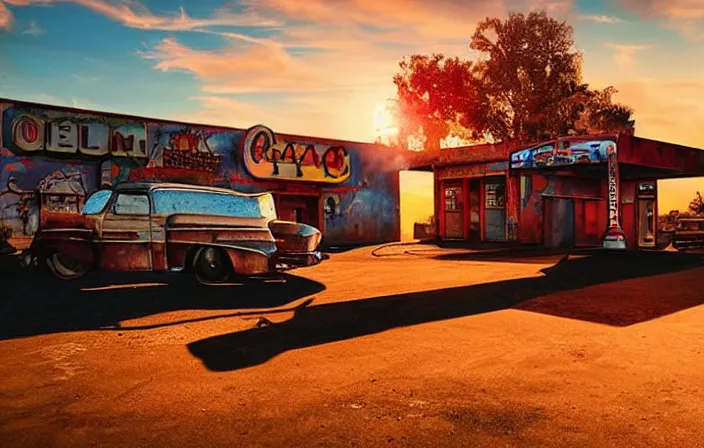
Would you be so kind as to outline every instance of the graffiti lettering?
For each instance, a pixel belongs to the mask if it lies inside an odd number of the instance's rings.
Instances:
[[[302,167],[304,164],[309,166],[312,165],[319,169],[320,165],[320,161],[318,155],[315,151],[315,147],[313,144],[301,145],[293,143],[287,143],[280,158],[280,162],[286,163],[287,156],[290,160],[290,163],[296,164],[296,177],[303,177]],[[278,172],[277,159],[274,153],[272,158],[268,160],[274,163],[274,169]],[[276,154],[279,151],[273,150]]]
[[[143,125],[132,123],[113,127],[101,122],[92,122],[88,123],[76,122],[68,118],[60,120],[44,120],[28,114],[22,114],[13,120],[10,126],[12,143],[19,149],[25,152],[36,153],[43,151],[54,153],[69,154],[76,154],[93,157],[111,156],[120,157],[146,158],[146,131]]]
[[[242,150],[246,167],[253,177],[264,179],[279,179],[334,183],[344,182],[350,175],[350,157],[345,147],[336,145],[331,145],[322,148],[318,145],[311,143],[283,142],[277,142],[273,132],[264,126],[258,126],[249,130],[243,139]]]
[[[163,157],[163,166],[167,168],[187,169],[195,171],[200,171],[214,173],[218,171],[222,162],[222,155],[213,153],[207,141],[211,134],[194,130],[185,130],[171,136],[164,148]]]

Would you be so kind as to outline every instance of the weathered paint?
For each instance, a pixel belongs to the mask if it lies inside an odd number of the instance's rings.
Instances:
[[[247,130],[168,122],[0,100],[0,226],[10,227],[15,235],[33,235],[39,223],[39,205],[33,192],[39,189],[57,192],[56,199],[70,191],[83,199],[103,184],[142,180],[158,180],[225,187],[245,192],[269,192],[318,198],[314,203],[320,209],[312,214],[318,222],[310,223],[322,229],[327,244],[337,244],[393,241],[400,238],[400,225],[398,171],[407,167],[402,153],[381,146],[278,134],[271,140],[276,142],[256,164],[253,156],[263,155],[243,150]],[[15,194],[6,188],[10,178],[16,178],[16,185],[26,194]],[[274,173],[274,163],[279,173]]]
[[[484,181],[490,174],[488,166],[500,162],[497,158],[503,151],[510,165],[506,186],[506,215],[507,239],[526,244],[557,244],[565,240],[573,240],[574,246],[598,246],[610,224],[617,224],[625,232],[629,247],[637,247],[638,212],[637,181],[653,182],[659,178],[704,176],[704,151],[627,135],[613,135],[567,137],[510,149],[501,145],[479,145],[418,155],[411,160],[411,167],[419,169],[427,169],[432,166],[435,177],[435,210],[438,236],[444,236],[447,220],[444,211],[444,187],[453,183],[462,187],[465,199],[469,196],[468,179],[479,178],[483,187]],[[486,238],[487,216],[482,197],[480,214],[482,239]],[[608,154],[617,150],[615,160],[620,168],[612,169],[609,179]],[[562,232],[565,226],[574,228],[568,234],[553,239],[554,228]],[[543,153],[545,159],[536,167],[534,161],[536,153]],[[470,236],[469,223],[465,222],[464,238]],[[470,215],[466,210],[465,219]]]
[[[250,195],[234,194],[226,190],[180,185],[130,183],[119,186],[105,198],[94,196],[102,205],[95,205],[92,215],[61,213],[50,213],[45,226],[41,227],[32,244],[32,252],[38,259],[56,252],[83,261],[88,267],[106,271],[159,271],[184,268],[187,257],[206,247],[217,247],[225,251],[232,262],[235,273],[245,275],[258,274],[277,270],[277,258],[285,256],[301,265],[314,264],[322,260],[316,251],[321,238],[319,230],[301,223],[277,221],[271,213],[271,199],[269,194]],[[224,215],[193,214],[189,207],[200,202],[192,198],[172,204],[168,202],[173,197],[167,196],[161,199],[167,201],[160,204],[157,192],[171,191],[177,194],[223,195],[259,204],[259,212],[230,210]],[[124,194],[147,199],[146,214],[120,214],[116,207]],[[157,233],[158,240],[153,240],[152,228],[164,229]]]
[[[576,226],[574,240],[577,245],[590,245],[599,244],[598,239],[606,227],[606,212],[605,197],[600,190],[604,180],[561,176],[547,176],[530,173],[522,173],[517,176],[520,186],[519,209],[518,242],[529,244],[540,244],[547,243],[543,236],[551,234],[553,230],[545,230],[544,219],[552,219],[554,209],[546,210],[546,204],[552,200],[571,200],[573,204],[572,210],[582,218],[573,220]],[[603,222],[598,230],[593,226]],[[557,217],[555,222],[560,222],[562,218]],[[567,208],[560,208],[563,212]]]
[[[449,179],[456,179],[472,177],[479,177],[487,175],[505,174],[508,170],[508,162],[495,162],[491,163],[484,163],[468,164],[456,166],[441,167],[437,169],[437,178],[442,180]]]
[[[437,151],[421,151],[413,153],[408,156],[409,166],[418,169],[422,167],[435,167],[454,166],[466,164],[491,163],[491,162],[502,163],[508,163],[510,151],[509,145],[501,143],[495,144],[491,144],[487,143],[462,147],[444,149]]]
[[[253,275],[267,273],[270,268],[270,259],[266,254],[259,252],[228,248],[226,250],[234,269],[236,275]]]

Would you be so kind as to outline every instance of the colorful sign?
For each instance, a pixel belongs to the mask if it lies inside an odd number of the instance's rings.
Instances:
[[[608,157],[607,151],[610,146],[615,147],[616,143],[611,139],[591,139],[587,140],[575,138],[566,138],[543,143],[511,153],[510,159],[511,169],[529,169],[566,166],[584,164],[597,164],[605,162]]]
[[[15,153],[23,155],[50,155],[54,157],[67,156],[77,156],[101,158],[106,156],[113,157],[147,158],[146,131],[144,124],[123,121],[113,126],[100,117],[72,114],[55,115],[50,118],[21,112],[16,109],[4,109],[2,119],[2,132],[4,145]]]
[[[607,148],[608,166],[608,205],[609,227],[620,228],[619,215],[619,179],[616,144],[614,143]]]
[[[246,168],[253,177],[261,179],[278,180],[292,180],[331,183],[341,183],[349,178],[351,163],[349,154],[344,146],[336,145],[324,145],[313,143],[285,142],[277,142],[273,131],[264,126],[255,126],[247,131],[243,140],[242,153]]]

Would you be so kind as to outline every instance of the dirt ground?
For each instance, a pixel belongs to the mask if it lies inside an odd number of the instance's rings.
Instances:
[[[285,283],[201,287],[182,276],[136,275],[125,277],[96,274],[78,283],[62,283],[41,275],[22,272],[8,256],[1,261],[0,326],[0,447],[380,447],[520,446],[525,447],[691,447],[704,446],[704,372],[704,292],[701,287],[704,270],[700,257],[674,253],[657,253],[563,256],[537,253],[490,254],[443,250],[390,249],[372,254],[370,248],[338,253],[320,266],[300,270]]]

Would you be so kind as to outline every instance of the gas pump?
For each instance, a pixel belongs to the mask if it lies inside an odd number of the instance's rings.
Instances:
[[[608,215],[609,225],[603,239],[603,248],[611,250],[623,250],[627,249],[626,235],[620,225],[620,192],[619,173],[616,144],[607,141],[608,145],[606,149],[608,164],[607,168],[608,174]]]
[[[637,216],[637,236],[638,246],[643,247],[654,247],[656,244],[656,202],[657,194],[655,181],[647,181],[638,183]]]

